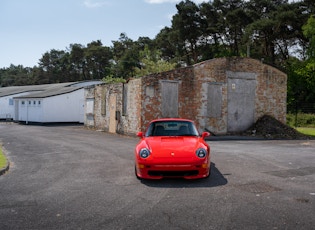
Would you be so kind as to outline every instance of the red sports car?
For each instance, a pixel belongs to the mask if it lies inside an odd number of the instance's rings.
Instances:
[[[190,179],[205,178],[209,176],[210,172],[210,148],[204,139],[211,134],[204,131],[201,136],[197,130],[193,121],[185,119],[173,118],[165,118],[151,121],[145,133],[141,132],[137,134],[141,139],[135,149],[135,172],[137,177],[141,179],[150,179],[173,178],[182,177],[180,178]]]

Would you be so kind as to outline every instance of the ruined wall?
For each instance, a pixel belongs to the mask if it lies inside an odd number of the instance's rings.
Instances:
[[[92,128],[94,128],[95,125],[94,120],[94,115],[95,111],[94,110],[95,92],[95,87],[87,87],[89,88],[85,88],[85,107],[84,105],[85,111],[85,115],[84,122],[85,126]]]
[[[105,131],[109,131],[110,113],[110,109],[109,100],[111,94],[116,95],[117,99],[116,102],[117,110],[122,111],[122,91],[123,89],[122,84],[101,84],[103,85],[98,85],[94,87],[86,88],[85,91],[85,126],[99,130]]]
[[[285,123],[286,119],[286,107],[287,75],[278,70],[253,59],[237,57],[233,58],[221,58],[205,61],[190,67],[182,68],[171,71],[149,75],[138,79],[133,79],[125,84],[108,84],[96,86],[93,92],[87,92],[86,97],[91,108],[94,93],[94,112],[86,117],[93,115],[94,120],[86,119],[86,124],[108,132],[110,124],[110,109],[109,102],[111,95],[116,95],[116,109],[119,113],[115,124],[116,132],[129,135],[133,135],[140,131],[144,131],[151,120],[163,117],[166,108],[172,106],[178,107],[171,111],[178,117],[194,120],[200,132],[208,130],[216,134],[226,134],[231,127],[231,118],[239,116],[238,112],[231,113],[232,109],[243,106],[242,111],[247,110],[246,96],[253,102],[248,104],[253,110],[250,122],[254,123],[257,119],[266,114],[270,115]],[[171,100],[176,95],[176,106]],[[234,96],[238,94],[239,98],[235,100]],[[242,122],[248,120],[246,116]],[[237,118],[234,123],[238,124]],[[238,93],[233,95],[234,91]]]
[[[222,133],[226,133],[227,129],[227,90],[226,65],[226,58],[214,59],[207,61],[194,65],[194,74],[196,78],[197,86],[200,90],[196,91],[196,97],[199,98],[199,103],[198,114],[196,117],[196,121],[199,125],[199,130],[207,130],[218,134]],[[208,94],[209,88],[209,84],[216,84],[222,90],[219,92],[221,95],[221,106],[219,114],[216,116],[210,116],[210,110],[208,101],[209,99]]]
[[[108,131],[108,129],[106,129],[106,125],[108,121],[108,119],[106,119],[106,115],[108,115],[108,113],[106,110],[106,105],[107,99],[106,95],[107,91],[107,87],[105,85],[101,85],[96,87],[95,88],[94,96],[95,95],[94,111],[95,128],[98,130],[104,130]]]
[[[112,84],[105,84],[97,86],[94,88],[86,89],[86,113],[85,126],[92,127],[98,130],[107,131],[108,133],[111,122],[114,122],[116,133],[127,134],[127,135],[134,134],[138,131],[140,131],[141,113],[141,79],[134,79],[125,84],[120,83]],[[115,110],[111,111],[110,99],[112,95],[116,98],[115,103]],[[115,113],[115,120],[111,119],[111,113]],[[91,108],[88,108],[93,106],[93,112],[90,112]]]
[[[261,65],[258,80],[259,87],[256,92],[256,119],[260,118],[264,114],[270,115],[274,117],[281,122],[286,123],[286,117],[287,109],[286,111],[287,97],[287,76],[282,72],[270,66],[265,65]]]
[[[266,65],[257,60],[246,58],[234,57],[236,58],[220,58],[207,61],[194,65],[194,73],[197,80],[197,87],[200,87],[200,94],[195,96],[200,98],[200,107],[197,119],[201,129],[206,129],[218,134],[225,133],[228,131],[228,99],[229,79],[241,77],[255,80],[256,85],[254,99],[254,122],[263,115],[267,114],[272,116],[284,123],[286,122],[286,104],[287,78],[286,74],[268,65]],[[209,87],[212,83],[212,88],[221,90],[221,112],[220,116],[209,116]]]
[[[123,101],[125,109],[122,110],[121,123],[120,122],[119,133],[120,133],[128,135],[133,135],[140,131],[141,131],[141,117],[142,93],[141,89],[142,79],[140,78],[138,79],[133,79],[128,82],[125,86],[124,91],[125,89],[125,93]]]
[[[164,82],[171,81],[178,82],[178,117],[190,119],[194,120],[197,114],[197,110],[199,106],[199,104],[195,96],[197,89],[192,67],[188,67],[186,68],[182,68],[171,71],[149,75],[142,78],[142,108],[141,113],[142,121],[141,128],[143,131],[151,120],[163,117],[162,110],[162,97],[161,86]]]

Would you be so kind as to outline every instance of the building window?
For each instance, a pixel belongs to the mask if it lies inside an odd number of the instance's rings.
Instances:
[[[36,101],[33,101],[33,104],[36,105]]]
[[[38,101],[38,105],[40,106],[41,105],[41,101]]]
[[[28,104],[31,105],[31,101],[28,101]]]
[[[21,101],[21,105],[25,105],[25,101]]]
[[[9,105],[14,105],[14,102],[12,98],[10,98],[9,101]]]

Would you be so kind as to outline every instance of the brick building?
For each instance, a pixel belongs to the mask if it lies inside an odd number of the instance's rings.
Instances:
[[[195,121],[200,131],[207,130],[217,134],[222,134],[243,131],[250,127],[257,119],[266,114],[270,115],[282,122],[286,123],[286,108],[287,78],[286,74],[255,59],[235,57],[231,58],[219,58],[202,62],[189,67],[181,68],[166,72],[154,74],[131,80],[124,84],[105,84],[86,89],[85,93],[86,103],[86,113],[85,126],[111,132],[132,135],[145,128],[152,119],[167,117],[178,117],[191,119]]]

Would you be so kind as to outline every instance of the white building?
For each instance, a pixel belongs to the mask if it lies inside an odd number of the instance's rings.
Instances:
[[[8,95],[0,94],[0,103],[1,113],[6,114],[6,117],[10,116],[15,122],[35,123],[39,123],[74,122],[83,123],[85,114],[84,111],[84,88],[93,85],[101,84],[101,81],[87,81],[85,82],[63,83],[37,86],[33,88],[30,86],[21,86],[20,91],[16,91],[17,93]],[[11,91],[8,89],[4,91]]]
[[[46,85],[35,85],[33,86],[20,86],[4,87],[0,87],[0,120],[5,120],[3,119],[12,120],[14,117],[15,110],[14,103],[14,99],[12,98],[27,95],[31,93],[43,91],[48,86]]]

